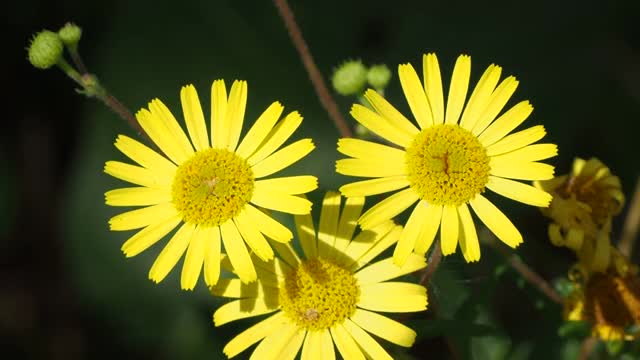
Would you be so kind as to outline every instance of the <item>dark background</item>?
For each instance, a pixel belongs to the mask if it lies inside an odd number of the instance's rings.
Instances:
[[[194,293],[181,291],[176,270],[159,286],[147,280],[147,271],[162,246],[157,246],[137,257],[126,260],[118,248],[132,233],[110,233],[106,221],[118,211],[104,205],[103,192],[123,185],[102,172],[105,160],[124,159],[112,145],[117,133],[136,136],[129,126],[98,102],[74,93],[74,84],[57,69],[42,71],[29,66],[25,49],[32,34],[44,28],[56,30],[67,21],[74,21],[85,29],[80,48],[86,64],[118,98],[135,111],[157,96],[179,115],[179,88],[193,82],[208,114],[209,88],[213,79],[247,79],[249,84],[247,119],[253,119],[274,100],[282,101],[286,110],[299,110],[306,119],[297,137],[312,136],[318,149],[291,171],[319,174],[321,187],[313,196],[319,200],[324,190],[337,188],[349,179],[333,174],[337,133],[321,106],[271,1],[188,1],[163,3],[154,1],[58,2],[28,0],[7,3],[2,15],[3,117],[0,123],[0,344],[3,359],[105,359],[109,358],[222,359],[222,345],[254,320],[215,329],[210,318],[219,301],[210,297],[201,282]],[[560,156],[551,160],[559,173],[566,173],[574,157],[599,157],[620,177],[629,198],[639,172],[637,155],[640,112],[640,1],[448,1],[325,1],[292,1],[292,7],[321,72],[328,78],[334,66],[349,58],[361,58],[366,64],[387,63],[395,75],[385,94],[406,114],[408,108],[394,72],[398,63],[411,62],[419,70],[423,52],[437,52],[446,84],[456,57],[462,52],[472,56],[472,84],[492,61],[503,67],[503,76],[513,74],[521,81],[511,103],[529,98],[535,109],[526,125],[544,124],[548,131],[545,141],[559,144]],[[416,345],[408,351],[388,346],[397,358],[574,359],[581,339],[557,336],[562,310],[522,281],[491,248],[484,247],[481,263],[466,265],[459,254],[445,258],[429,291],[431,310],[408,321],[419,333]],[[517,253],[549,281],[564,276],[573,259],[570,253],[547,244],[545,221],[536,209],[493,197],[526,236]],[[353,99],[337,98],[345,117]],[[618,236],[623,214],[614,223],[614,240]]]

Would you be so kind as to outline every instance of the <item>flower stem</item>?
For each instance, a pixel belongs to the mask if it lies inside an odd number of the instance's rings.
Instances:
[[[492,245],[499,253],[505,257],[513,269],[517,271],[523,278],[536,287],[551,300],[559,304],[563,304],[563,299],[548,282],[521,260],[520,257],[509,252],[494,241],[487,242]]]
[[[430,280],[434,274],[440,263],[442,258],[442,252],[439,240],[437,240],[434,245],[434,248],[430,255],[427,266],[422,275],[420,279],[419,284],[420,284],[426,287]]]
[[[274,3],[289,33],[291,40],[299,55],[307,72],[316,93],[321,103],[338,129],[342,137],[353,137],[352,131],[341,114],[335,101],[331,95],[317,66],[303,37],[300,29],[296,21],[293,13],[286,0],[273,0]]]
[[[618,248],[624,257],[630,258],[633,250],[634,243],[636,239],[640,225],[640,178],[636,181],[636,185],[623,226],[622,236],[618,244]]]

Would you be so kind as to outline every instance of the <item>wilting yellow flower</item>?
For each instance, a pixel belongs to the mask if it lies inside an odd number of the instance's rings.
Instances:
[[[338,160],[336,168],[340,174],[374,178],[345,185],[339,189],[347,197],[372,195],[399,190],[364,213],[358,221],[364,229],[369,229],[399,214],[417,202],[408,220],[394,253],[394,261],[401,265],[412,251],[423,254],[430,248],[439,227],[441,234],[442,253],[446,255],[454,253],[459,242],[464,257],[468,262],[480,260],[480,248],[474,223],[468,205],[497,237],[512,248],[522,243],[522,236],[509,219],[482,194],[487,188],[501,195],[533,206],[547,206],[551,200],[550,194],[524,183],[512,180],[539,180],[553,178],[554,167],[537,161],[557,155],[557,147],[553,144],[532,144],[542,138],[547,131],[540,125],[511,134],[529,115],[533,109],[528,101],[522,101],[498,117],[519,83],[513,76],[509,76],[498,85],[502,67],[490,65],[467,100],[471,66],[470,57],[463,55],[458,58],[452,75],[446,109],[438,60],[434,54],[423,56],[424,84],[410,64],[400,65],[398,71],[404,94],[419,128],[375,91],[369,89],[364,95],[374,110],[357,104],[352,107],[351,114],[359,123],[397,147],[356,139],[339,139],[338,151],[353,158]]]
[[[623,274],[617,273],[613,268],[603,273],[585,273],[577,279],[569,277],[574,283],[574,289],[564,301],[565,319],[573,321],[586,321],[592,325],[592,334],[604,340],[631,340],[638,337],[640,333],[630,333],[626,330],[633,325],[640,325],[640,279],[635,272],[628,272]]]
[[[140,166],[109,160],[105,166],[105,173],[140,186],[113,190],[106,193],[106,204],[114,206],[146,206],[114,217],[109,220],[111,230],[125,230],[142,229],[125,242],[122,249],[127,257],[135,256],[151,246],[175,228],[182,224],[162,251],[151,268],[149,276],[155,283],[163,280],[186,251],[181,280],[182,289],[193,289],[204,266],[204,277],[207,285],[215,285],[219,276],[222,244],[242,281],[249,282],[256,280],[256,272],[245,243],[260,259],[269,260],[275,255],[265,236],[282,243],[289,242],[293,235],[287,228],[260,210],[261,207],[293,214],[308,214],[312,206],[308,200],[294,195],[307,193],[317,187],[317,179],[312,176],[298,176],[263,179],[287,167],[307,155],[315,147],[310,139],[303,139],[278,150],[299,126],[303,119],[298,112],[292,112],[279,121],[284,106],[275,101],[259,116],[242,141],[239,141],[243,125],[247,94],[246,81],[234,81],[228,97],[224,81],[216,79],[212,86],[210,137],[197,93],[192,85],[183,87],[180,94],[183,112],[190,140],[186,135],[168,108],[159,99],[151,100],[148,110],[143,108],[136,115],[141,126],[165,156],[124,135],[118,136],[115,146]]]
[[[611,224],[612,217],[620,213],[624,204],[624,197],[618,177],[614,176],[606,166],[596,158],[592,158],[587,161],[577,157],[574,161],[571,173],[548,180],[535,182],[535,186],[552,194],[553,199],[549,207],[541,209],[544,215],[553,220],[548,229],[549,236],[552,243],[557,246],[565,246],[575,251],[583,266],[588,267],[589,271],[596,271],[603,272],[607,268],[614,253],[610,240]]]
[[[257,260],[258,282],[244,285],[239,279],[224,279],[211,289],[214,294],[237,299],[222,306],[214,314],[214,324],[219,326],[235,320],[266,314],[271,315],[238,335],[225,346],[224,351],[228,357],[233,357],[259,341],[250,359],[294,359],[302,347],[302,359],[335,359],[334,344],[344,359],[392,359],[369,333],[408,348],[415,342],[415,332],[401,323],[375,312],[414,312],[426,309],[427,301],[426,289],[420,285],[389,280],[414,272],[426,266],[424,258],[413,254],[409,256],[403,267],[397,267],[390,257],[369,265],[372,260],[397,241],[403,228],[388,221],[352,237],[365,200],[359,197],[348,198],[342,211],[339,193],[328,192],[324,198],[317,235],[310,215],[296,216],[296,226],[304,259],[290,245],[278,244],[276,249],[279,255],[269,262]]]

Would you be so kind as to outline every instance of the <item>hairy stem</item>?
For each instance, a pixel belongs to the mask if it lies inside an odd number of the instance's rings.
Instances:
[[[353,137],[352,131],[338,109],[337,105],[330,93],[322,76],[315,63],[292,11],[288,4],[287,0],[273,0],[274,3],[289,33],[291,40],[299,55],[307,72],[316,93],[321,103],[338,129],[342,137]]]

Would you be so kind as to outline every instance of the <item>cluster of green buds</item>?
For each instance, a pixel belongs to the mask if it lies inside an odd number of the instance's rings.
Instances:
[[[34,35],[28,47],[28,61],[35,67],[41,69],[47,69],[55,65],[62,66],[63,70],[66,64],[63,55],[65,45],[72,54],[77,51],[77,46],[82,34],[82,29],[73,23],[66,23],[57,33],[49,30],[44,30]]]
[[[332,85],[336,92],[344,96],[361,96],[367,86],[369,86],[382,93],[389,82],[391,78],[391,70],[385,65],[374,65],[368,68],[359,60],[350,60],[346,61],[335,69],[332,76]]]

